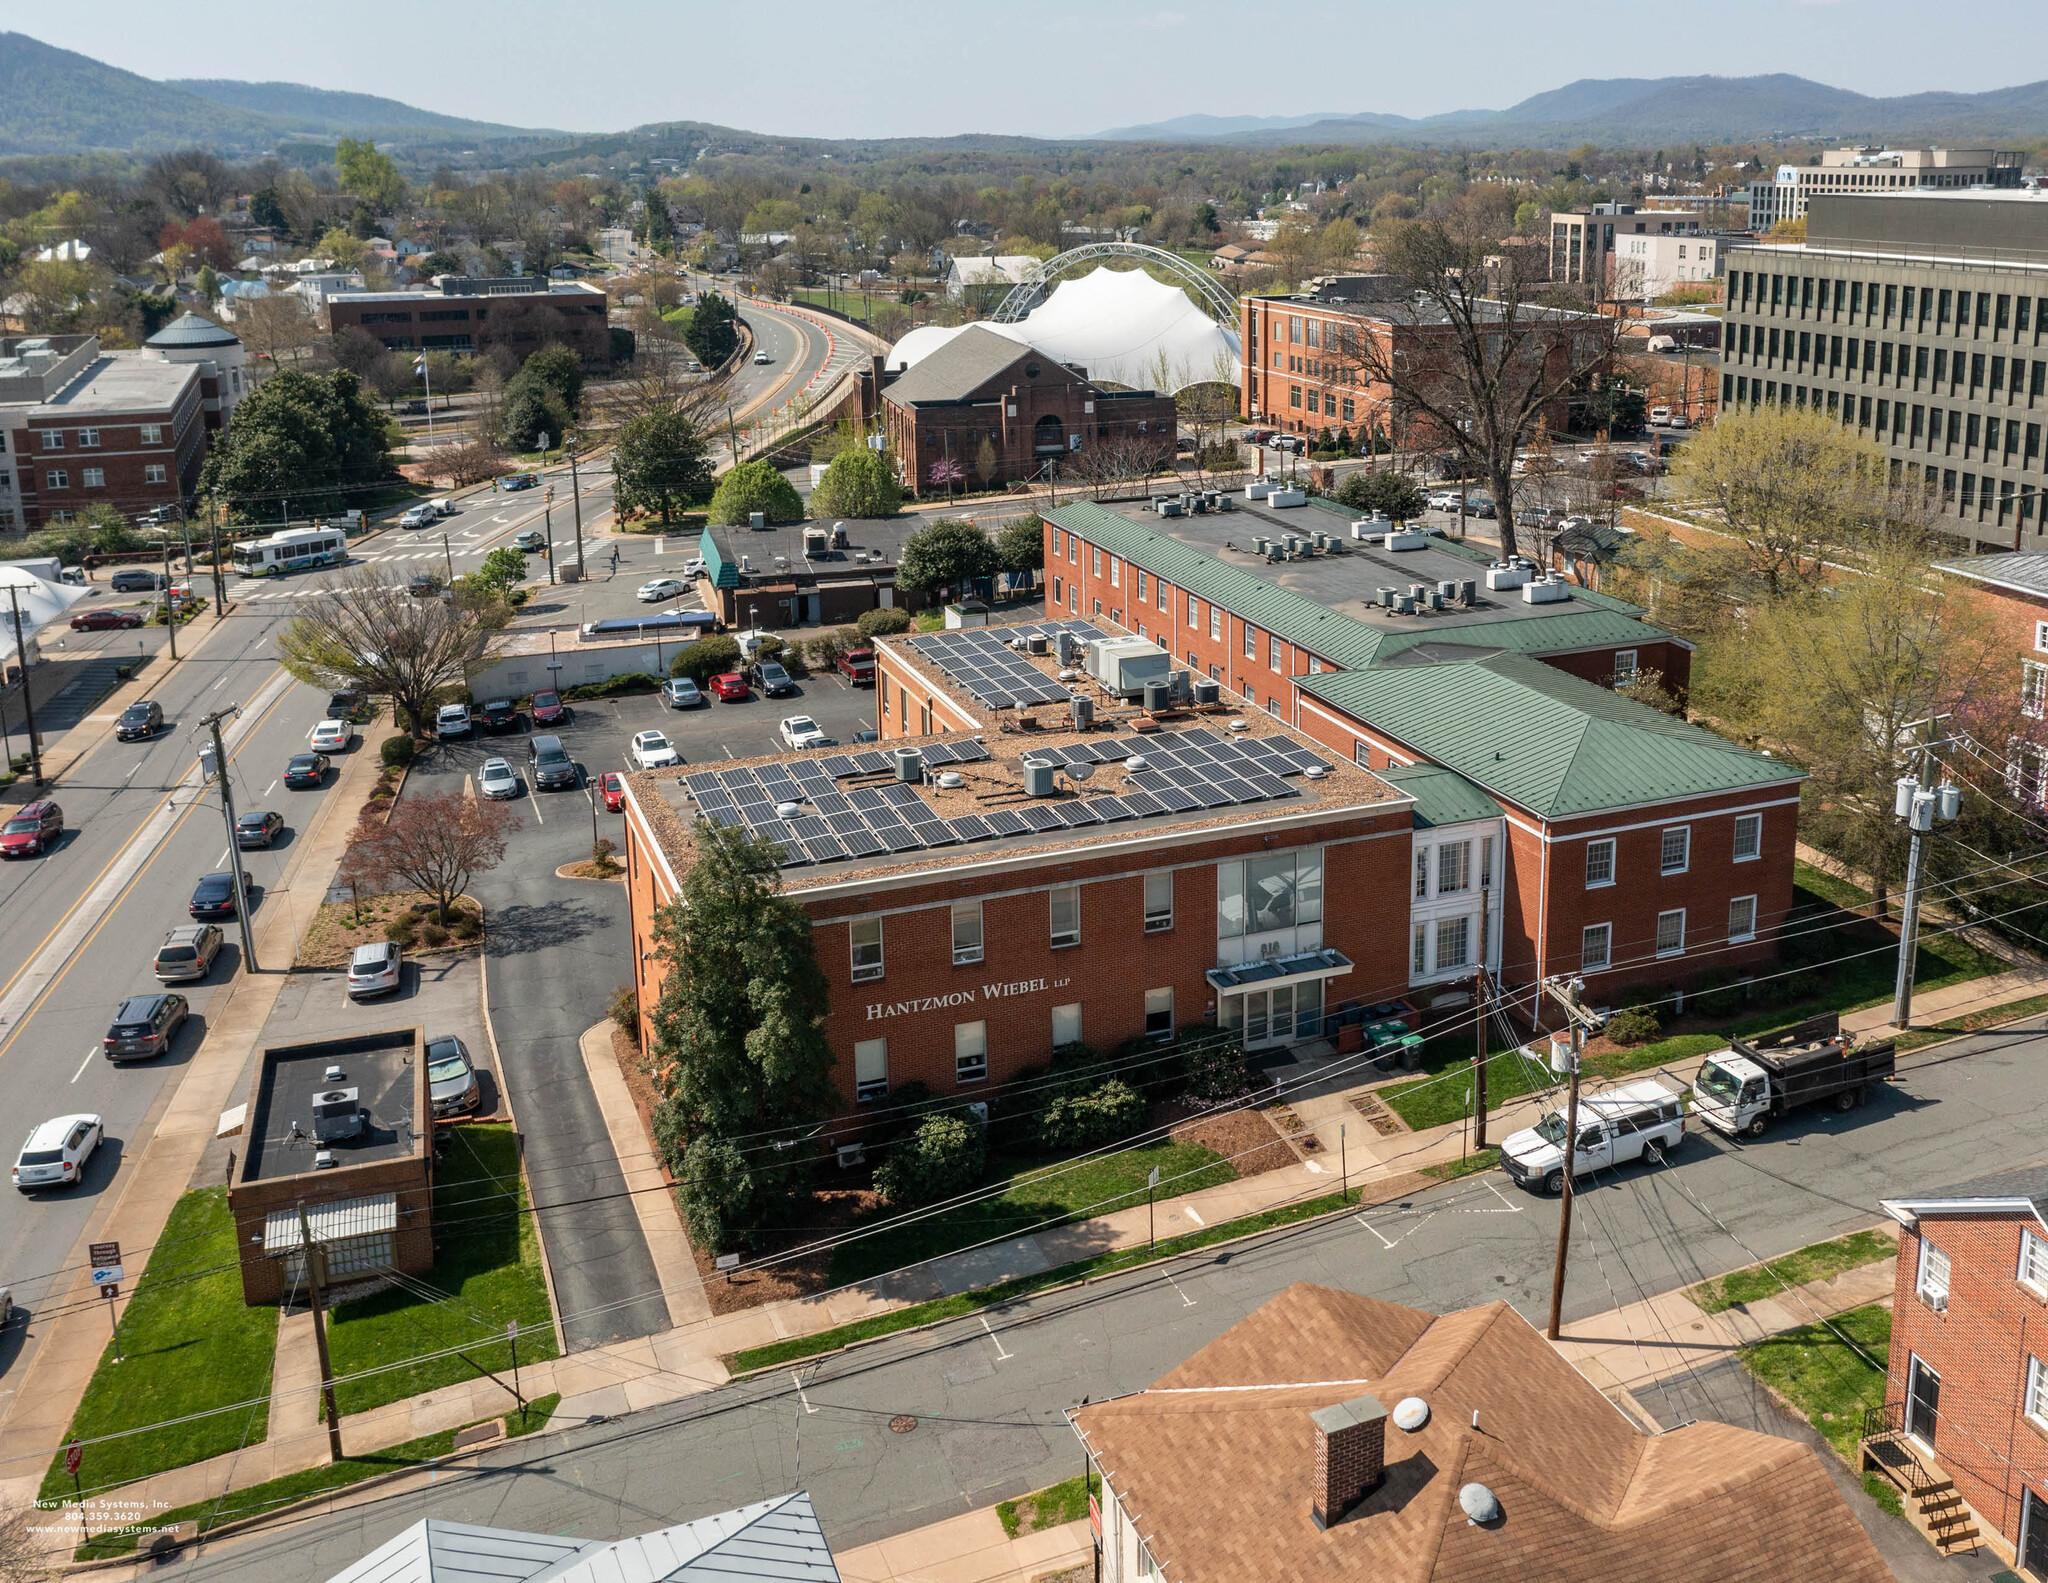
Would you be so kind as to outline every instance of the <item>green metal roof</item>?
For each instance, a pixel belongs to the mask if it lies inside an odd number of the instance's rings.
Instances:
[[[1504,810],[1490,795],[1456,772],[1436,764],[1419,763],[1412,766],[1376,771],[1377,776],[1415,800],[1414,823],[1420,829],[1503,817]]]
[[[700,533],[699,555],[704,560],[707,574],[716,588],[737,588],[739,584],[739,568],[727,547],[708,524]]]
[[[1433,761],[1456,771],[1494,795],[1548,820],[1692,796],[1794,782],[1804,773],[1649,707],[1519,654],[1501,654],[1474,661],[1428,665],[1384,665],[1365,670],[1295,678],[1300,689],[1379,729]]]
[[[1375,663],[1385,665],[1408,650],[1427,645],[1455,645],[1528,654],[1553,654],[1582,649],[1635,647],[1669,639],[1669,635],[1617,610],[1574,609],[1583,590],[1574,586],[1572,605],[1559,606],[1557,613],[1515,620],[1459,622],[1450,610],[1432,618],[1427,630],[1380,635]]]

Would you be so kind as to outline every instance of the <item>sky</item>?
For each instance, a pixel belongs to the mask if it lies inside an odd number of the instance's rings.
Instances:
[[[229,77],[380,94],[436,111],[515,125],[604,132],[662,120],[698,120],[760,132],[826,137],[1007,133],[1068,137],[1193,113],[1259,115],[1370,111],[1422,116],[1459,108],[1500,108],[1580,78],[1788,72],[1871,95],[2003,87],[2039,76],[2048,20],[2042,0],[1976,0],[1966,26],[1930,25],[1926,0],[1724,0],[1698,7],[1646,0],[1464,0],[1455,7],[1408,0],[1295,0],[1263,10],[1232,0],[1029,0],[1025,3],[908,8],[791,0],[765,8],[687,0],[491,0],[486,7],[427,5],[318,14],[273,10],[227,25],[167,26],[158,0],[97,0],[96,5],[25,10],[4,25],[152,78]]]

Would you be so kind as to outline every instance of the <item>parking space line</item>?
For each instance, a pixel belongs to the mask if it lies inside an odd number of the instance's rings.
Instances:
[[[1396,1245],[1385,1237],[1362,1214],[1352,1217],[1382,1242],[1384,1248],[1390,1250]]]
[[[1486,1185],[1506,1207],[1507,1212],[1514,1213],[1522,1212],[1523,1206],[1509,1202],[1494,1183],[1488,1181]]]
[[[275,778],[265,789],[263,796],[267,798],[278,783]]]
[[[94,1060],[102,1052],[97,1048],[90,1048],[84,1060],[70,1081],[75,1084]]]
[[[999,1362],[1012,1359],[1014,1355],[1007,1351],[989,1324],[986,1315],[981,1315],[981,1321],[988,1338],[994,1344]]]
[[[545,817],[541,811],[537,783],[529,783],[529,793],[535,815],[539,823],[545,825]]]

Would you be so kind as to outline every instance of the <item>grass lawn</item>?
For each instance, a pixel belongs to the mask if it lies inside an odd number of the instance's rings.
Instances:
[[[265,1438],[278,1309],[244,1306],[234,1228],[223,1188],[187,1193],[177,1202],[121,1321],[121,1363],[109,1344],[74,1416],[69,1436],[86,1440],[250,1401],[255,1405],[84,1448],[82,1479],[88,1492],[227,1453]],[[74,1486],[58,1455],[42,1482],[43,1499],[70,1498]],[[84,1311],[71,1316],[73,1324],[107,1324],[103,1313]]]
[[[1471,1084],[1472,1039],[1468,1031],[1429,1040],[1424,1044],[1422,1069],[1429,1076],[1381,1090],[1380,1097],[1413,1129],[1419,1130],[1465,1119],[1472,1107],[1467,1097]],[[1542,1061],[1523,1058],[1512,1048],[1490,1049],[1487,1065],[1487,1095],[1489,1108],[1549,1085],[1554,1079]]]
[[[1817,1324],[1798,1327],[1741,1350],[1743,1364],[1804,1414],[1837,1453],[1854,1468],[1864,1410],[1884,1405],[1886,1382],[1885,1362],[1889,1354],[1891,1315],[1883,1306],[1874,1304],[1836,1316],[1829,1326]],[[1882,1507],[1896,1515],[1901,1511],[1896,1487],[1877,1475],[1865,1475],[1865,1488]]]
[[[224,1497],[150,1515],[147,1526],[152,1532],[195,1521],[201,1536],[220,1525],[250,1517],[329,1491],[450,1454],[457,1431],[452,1429],[228,1492]],[[506,1438],[516,1438],[543,1429],[560,1399],[558,1393],[530,1401],[525,1409],[505,1416]],[[116,1529],[77,1548],[73,1559],[84,1561],[130,1554],[137,1548],[138,1533]]]
[[[1419,1173],[1443,1181],[1450,1181],[1495,1168],[1499,1165],[1499,1151],[1497,1147],[1488,1147],[1466,1156],[1460,1160],[1422,1167]]]
[[[999,1182],[1005,1169],[1013,1173],[1001,1195],[838,1246],[833,1253],[828,1284],[836,1287],[1032,1228],[1057,1217],[1079,1219],[1145,1204],[1147,1174],[1157,1166],[1162,1181],[1156,1197],[1165,1199],[1236,1179],[1236,1170],[1212,1151],[1198,1145],[1167,1142],[1081,1161],[1062,1161],[1019,1168],[1022,1162],[997,1160],[988,1183]],[[902,1211],[886,1210],[867,1219],[867,1226],[896,1218]]]
[[[1100,1493],[1100,1477],[1092,1473],[1076,1476],[1018,1499],[997,1503],[997,1514],[1008,1537],[1014,1539],[1024,1532],[1038,1532],[1088,1517],[1088,1496]]]
[[[1757,1267],[1736,1271],[1690,1288],[1687,1296],[1706,1313],[1719,1313],[1734,1306],[1780,1295],[1787,1287],[1834,1276],[1846,1270],[1871,1263],[1891,1261],[1896,1256],[1897,1242],[1875,1230],[1863,1230],[1835,1240],[1811,1245]]]
[[[1853,909],[1869,904],[1872,899],[1870,892],[1801,860],[1795,860],[1795,887],[1843,908]]]
[[[852,291],[834,291],[830,293],[820,289],[805,289],[792,292],[792,302],[826,309],[865,323],[870,319],[870,311],[895,302],[895,290],[872,294],[864,300],[862,294]]]
[[[436,1167],[433,1206],[435,1225],[435,1267],[415,1280],[444,1297],[432,1302],[398,1287],[336,1308],[329,1329],[330,1358],[337,1377],[337,1405],[344,1416],[477,1376],[482,1369],[509,1374],[512,1354],[504,1333],[507,1321],[518,1320],[521,1363],[556,1356],[554,1331],[539,1249],[511,1127],[500,1124],[456,1126],[450,1151]],[[453,1354],[350,1380],[346,1375],[457,1346],[475,1363]]]

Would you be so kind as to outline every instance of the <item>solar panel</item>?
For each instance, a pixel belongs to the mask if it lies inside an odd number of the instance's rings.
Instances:
[[[1179,813],[1190,811],[1202,805],[1193,797],[1184,791],[1172,786],[1163,786],[1151,791],[1151,795],[1169,812]]]
[[[991,754],[981,742],[976,740],[969,740],[950,745],[957,762],[965,763],[991,760]]]
[[[860,787],[851,789],[846,795],[848,800],[855,809],[864,810],[886,808],[888,801],[879,787]]]
[[[742,804],[738,810],[740,816],[750,829],[757,832],[770,825],[778,823],[773,804],[765,802],[750,804]]]
[[[1096,814],[1089,803],[1081,801],[1071,801],[1052,804],[1054,812],[1063,824],[1070,828],[1078,827],[1098,822]]]
[[[738,810],[728,807],[705,809],[703,816],[714,824],[725,827],[741,827],[744,822]]]
[[[1132,810],[1115,796],[1092,798],[1087,805],[1094,812],[1098,819],[1104,822],[1113,822],[1132,817]]]
[[[786,822],[775,820],[770,820],[753,827],[756,838],[762,840],[772,840],[787,846],[793,843],[793,834]]]
[[[828,834],[806,839],[801,843],[804,853],[812,862],[824,862],[842,860],[848,856],[848,850],[839,841]]]
[[[1129,756],[1133,750],[1120,741],[1112,740],[1091,744],[1099,762],[1118,762]]]
[[[1296,789],[1278,776],[1261,772],[1254,772],[1244,777],[1248,783],[1259,790],[1264,797],[1273,799],[1297,796]]]
[[[853,806],[847,796],[834,791],[814,791],[809,799],[819,815],[843,814],[848,812]]]
[[[801,841],[806,841],[827,835],[830,831],[826,821],[820,818],[806,816],[790,820],[790,826],[793,834]]]
[[[715,791],[721,788],[722,782],[720,775],[715,772],[700,772],[684,778],[684,784],[694,797],[708,791]]]
[[[1092,744],[1084,742],[1065,749],[1066,763],[1099,763],[1101,760]]]
[[[919,751],[927,765],[947,764],[954,761],[955,756],[953,748],[947,743],[936,741],[919,743]]]
[[[992,812],[984,816],[993,833],[998,836],[1010,836],[1024,833],[1031,828],[1017,811],[1005,809]]]
[[[804,760],[790,766],[791,774],[800,782],[807,786],[811,786],[822,783],[829,785],[832,778],[816,761]]]
[[[1235,776],[1224,775],[1217,778],[1212,784],[1213,788],[1220,792],[1234,804],[1243,804],[1261,800],[1261,795],[1247,782]]]
[[[721,790],[708,790],[694,794],[694,799],[700,808],[706,810],[715,809],[729,809],[734,807],[735,803],[731,794]]]
[[[880,788],[882,795],[888,803],[901,807],[924,806],[913,786],[901,782],[888,784]]]
[[[1163,771],[1152,769],[1130,773],[1126,778],[1126,788],[1135,788],[1144,792],[1157,793],[1170,786]]]
[[[871,857],[879,855],[889,850],[882,840],[864,828],[857,831],[840,834],[839,839],[852,857]]]
[[[1152,795],[1143,791],[1127,791],[1121,794],[1119,799],[1135,816],[1144,817],[1158,814],[1165,811],[1161,803]]]
[[[920,849],[925,843],[905,826],[875,827],[875,836],[893,853],[897,853]]]
[[[845,754],[834,754],[817,761],[819,768],[829,777],[835,779],[856,773],[852,756]]]
[[[872,750],[853,755],[852,762],[855,773],[865,774],[883,771],[891,768],[891,760],[887,754]]]
[[[843,838],[866,833],[868,828],[866,824],[859,815],[849,812],[842,812],[829,815],[824,821],[833,833]]]
[[[718,772],[719,783],[728,789],[739,788],[758,784],[752,769],[740,768]]]
[[[934,847],[952,844],[959,838],[947,821],[935,817],[930,819],[910,821],[910,830],[923,844]]]
[[[969,815],[949,820],[951,827],[957,837],[962,840],[981,840],[990,838],[994,833],[987,821],[980,816]]]
[[[1031,804],[1018,811],[1020,815],[1032,830],[1042,832],[1064,827],[1063,822],[1051,808],[1042,804]]]

